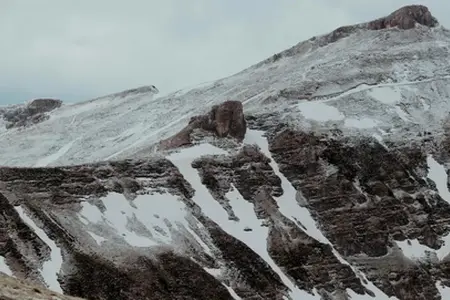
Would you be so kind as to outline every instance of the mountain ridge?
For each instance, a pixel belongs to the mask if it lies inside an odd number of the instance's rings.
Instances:
[[[157,91],[151,87],[148,94],[123,92],[79,104],[62,106],[47,112],[47,119],[34,125],[0,131],[0,140],[4,142],[0,180],[0,267],[13,275],[70,295],[92,299],[214,299],[253,300],[446,299],[450,292],[450,196],[447,173],[450,165],[448,123],[450,92],[448,87],[450,34],[445,28],[416,25],[403,18],[414,8],[423,15],[424,6],[409,6],[395,12],[374,25],[406,24],[408,28],[360,29],[320,48],[303,48],[301,43],[293,57],[283,57],[188,91],[180,91],[158,98],[153,97]],[[171,143],[181,134],[183,143]],[[169,146],[158,149],[165,140]]]

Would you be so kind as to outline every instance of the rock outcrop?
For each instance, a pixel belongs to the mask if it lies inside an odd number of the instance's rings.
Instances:
[[[196,129],[209,132],[220,138],[227,137],[235,138],[238,142],[242,142],[246,132],[246,121],[244,116],[242,103],[239,101],[226,101],[221,104],[213,106],[209,113],[203,115],[195,116],[190,119],[189,124],[178,133],[171,137],[160,142],[159,147],[160,150],[164,150],[176,148],[192,144],[192,135]]]
[[[3,118],[6,123],[6,128],[8,129],[16,127],[23,127],[39,123],[45,121],[50,117],[46,113],[58,108],[62,105],[62,101],[57,99],[35,99],[30,102],[24,106],[19,106],[18,108],[6,111],[3,114]]]
[[[393,27],[397,27],[400,29],[406,30],[414,28],[418,24],[430,27],[435,27],[438,23],[437,19],[433,17],[431,13],[427,7],[422,5],[408,5],[410,6],[405,6],[397,10],[386,17],[375,20],[367,24],[368,29],[373,30],[377,30],[389,28]]]

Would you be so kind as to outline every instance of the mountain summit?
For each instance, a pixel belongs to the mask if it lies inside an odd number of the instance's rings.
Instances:
[[[0,133],[2,147],[0,179],[0,271],[59,293],[89,299],[281,300],[316,299],[330,300],[369,299],[450,299],[450,192],[448,188],[450,88],[450,32],[439,24],[425,6],[405,6],[384,18],[342,28],[300,43],[230,77],[158,97],[155,86],[135,89],[71,105],[52,100],[1,109],[5,125]],[[31,114],[39,106],[38,120]]]

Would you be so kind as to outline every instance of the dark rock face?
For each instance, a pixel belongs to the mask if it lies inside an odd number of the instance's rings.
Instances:
[[[435,189],[422,177],[426,172],[426,156],[420,146],[395,145],[395,151],[389,151],[374,140],[367,138],[357,141],[332,139],[307,133],[286,130],[271,138],[270,149],[282,172],[305,197],[308,201],[307,206],[338,251],[365,271],[371,281],[387,294],[402,299],[437,299],[436,280],[446,280],[449,275],[446,262],[421,264],[407,261],[390,253],[396,241],[402,241],[406,239],[415,239],[433,249],[439,249],[442,243],[441,238],[449,233],[448,221],[450,216],[450,205],[437,194],[429,191]]]
[[[158,254],[157,261],[141,256],[133,258],[118,266],[99,257],[80,253],[74,253],[75,269],[65,282],[65,289],[68,294],[80,296],[89,299],[192,299],[207,300],[212,299],[231,300],[229,293],[213,276],[208,274],[197,264],[189,259],[170,252]],[[197,286],[202,288],[192,288]]]
[[[162,150],[176,148],[192,144],[192,139],[191,134],[197,129],[212,133],[220,138],[227,137],[235,138],[237,141],[241,142],[245,136],[246,130],[246,121],[244,116],[242,103],[238,101],[226,101],[221,104],[213,106],[211,110],[208,114],[192,117],[188,125],[177,134],[167,139],[160,142],[159,147]]]
[[[366,290],[350,268],[338,261],[329,245],[323,244],[310,237],[292,222],[278,212],[278,207],[274,198],[283,194],[280,181],[269,164],[270,160],[255,147],[249,145],[244,147],[235,157],[225,159],[217,158],[205,158],[194,162],[192,166],[199,170],[202,180],[216,200],[226,207],[228,206],[226,194],[233,184],[245,200],[255,205],[255,212],[260,219],[265,221],[269,228],[268,251],[276,263],[285,269],[288,275],[295,279],[297,285],[303,289],[311,292],[315,288],[332,292],[339,289],[349,288],[360,294],[365,294]],[[229,217],[234,220],[234,215],[230,212]]]
[[[426,26],[431,27],[435,27],[438,23],[437,19],[433,17],[431,13],[428,8],[422,5],[409,5],[401,8],[392,13],[388,16],[368,23],[368,29],[377,30],[394,27],[398,27],[400,29],[406,30],[414,28],[417,23]]]
[[[7,122],[6,127],[7,129],[17,127],[23,127],[42,122],[48,119],[49,117],[46,113],[58,108],[62,105],[62,101],[57,99],[35,99],[25,106],[21,106],[16,109],[4,112],[3,119]]]

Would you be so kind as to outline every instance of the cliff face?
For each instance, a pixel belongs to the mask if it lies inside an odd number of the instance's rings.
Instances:
[[[42,295],[53,292],[90,299],[243,299],[248,300],[347,299],[447,299],[450,292],[450,193],[448,188],[450,91],[449,84],[450,34],[421,6],[407,6],[382,19],[350,27],[304,42],[238,74],[206,86],[152,100],[155,89],[137,89],[50,111],[48,119],[20,130],[11,129],[0,136],[5,146],[0,173],[0,271],[38,286]],[[42,148],[33,148],[36,134],[44,140]],[[124,105],[131,109],[124,114]]]
[[[450,209],[447,186],[442,184],[443,163],[447,161],[445,139],[438,144],[436,139],[418,144],[382,144],[374,138],[358,139],[297,131],[282,126],[263,134],[253,118],[249,118],[250,125],[242,146],[222,148],[202,143],[170,153],[164,157],[145,160],[129,160],[77,166],[46,168],[0,168],[2,186],[1,254],[14,275],[71,295],[95,299],[212,299],[257,299],[281,299],[289,295],[294,299],[339,299],[342,295],[391,296],[401,299],[441,299],[439,290],[450,278],[446,251]]]

